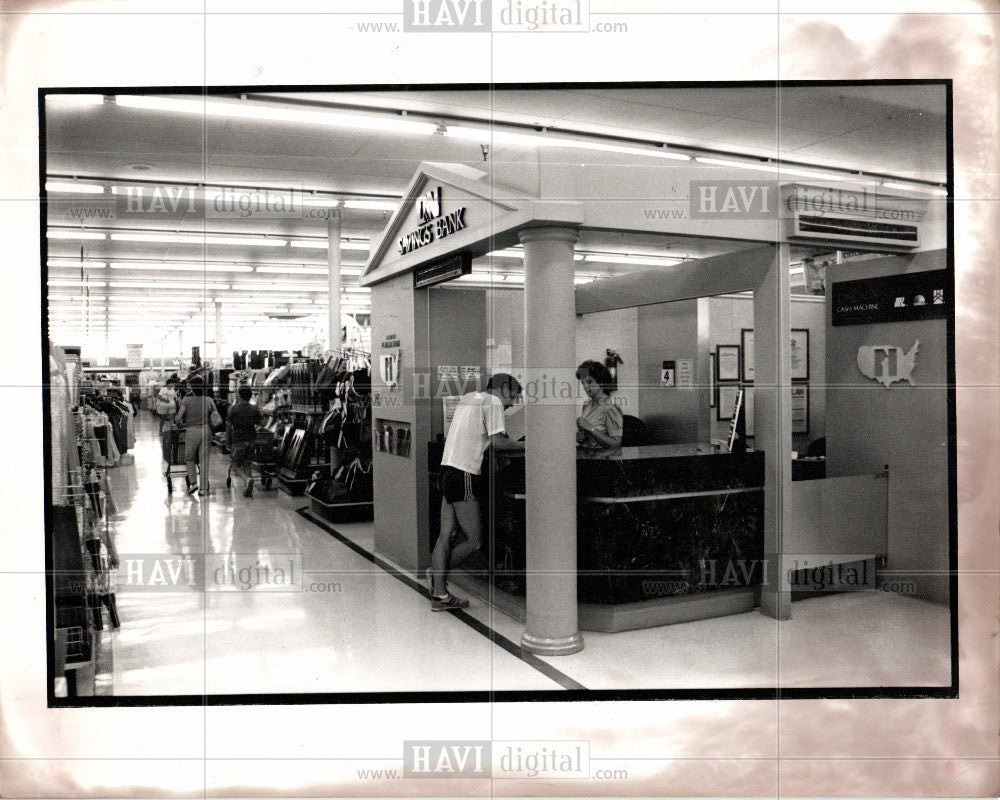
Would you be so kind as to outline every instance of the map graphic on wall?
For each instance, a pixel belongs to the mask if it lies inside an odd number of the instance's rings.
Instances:
[[[861,346],[858,351],[857,358],[857,364],[859,369],[864,376],[882,383],[886,388],[890,388],[893,383],[905,381],[911,385],[915,385],[911,375],[915,365],[915,360],[920,344],[918,339],[908,351],[903,351],[901,347],[891,346]]]

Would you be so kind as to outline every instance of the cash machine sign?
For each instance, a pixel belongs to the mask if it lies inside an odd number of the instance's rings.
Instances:
[[[895,346],[861,346],[858,351],[857,358],[857,365],[860,371],[864,376],[882,383],[887,389],[895,382],[907,381],[910,385],[914,385],[911,375],[915,365],[915,360],[919,347],[919,340],[907,351]]]

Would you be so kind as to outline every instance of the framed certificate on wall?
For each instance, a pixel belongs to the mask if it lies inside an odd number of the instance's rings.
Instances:
[[[790,329],[790,348],[791,376],[792,380],[809,380],[809,329]],[[742,365],[742,382],[754,382],[754,329],[741,329]]]
[[[791,380],[809,380],[809,329],[791,329]]]
[[[716,379],[721,382],[724,381],[738,381],[740,378],[740,345],[717,345],[716,350]]]
[[[809,431],[809,405],[808,384],[799,384],[791,386],[791,410],[792,434],[807,434]]]

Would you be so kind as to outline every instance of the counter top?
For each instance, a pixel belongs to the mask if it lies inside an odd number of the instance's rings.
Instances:
[[[593,461],[597,460],[612,461],[627,461],[643,459],[658,459],[697,456],[730,455],[726,449],[715,449],[713,445],[705,443],[685,443],[679,444],[652,445],[620,448],[609,450],[591,450],[577,449],[577,460]],[[497,451],[504,456],[513,457],[523,457],[523,451]]]

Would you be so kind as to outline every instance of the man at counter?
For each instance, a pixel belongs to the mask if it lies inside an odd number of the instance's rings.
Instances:
[[[581,415],[577,419],[577,444],[585,450],[612,450],[622,447],[623,415],[619,407],[614,404],[610,395],[616,389],[610,370],[598,361],[588,360],[580,364],[576,372],[576,377],[581,383],[588,398],[583,407]]]
[[[484,392],[471,392],[462,397],[455,411],[445,443],[440,474],[440,487],[442,496],[440,533],[432,552],[430,570],[432,611],[442,611],[466,608],[469,604],[467,600],[455,597],[447,588],[447,572],[480,548],[482,527],[480,501],[483,492],[482,463],[485,452],[491,446],[499,450],[522,450],[524,444],[510,440],[505,433],[504,410],[511,407],[521,395],[521,386],[513,376],[498,372],[490,378]]]

